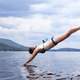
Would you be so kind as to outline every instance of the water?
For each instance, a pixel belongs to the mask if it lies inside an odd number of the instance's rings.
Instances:
[[[49,79],[50,80],[51,80],[50,78],[52,74],[54,77],[54,75],[59,76],[59,74],[66,75],[64,74],[69,75],[75,75],[75,76],[80,74],[80,52],[46,52],[45,54],[41,54],[37,55],[35,59],[33,60],[31,64],[27,66],[25,75],[27,76],[24,76],[24,74],[21,69],[22,69],[22,64],[26,62],[30,56],[31,55],[27,52],[0,52],[0,80],[35,80],[37,79],[35,78],[39,78],[37,80],[43,80],[43,79],[41,79],[40,78],[40,76],[47,76]],[[33,73],[31,74],[35,73],[36,77],[33,79],[29,78],[33,75],[30,74]],[[45,80],[49,80],[48,79],[44,79]],[[55,80],[53,78],[52,80]],[[75,80],[77,80],[76,78]]]

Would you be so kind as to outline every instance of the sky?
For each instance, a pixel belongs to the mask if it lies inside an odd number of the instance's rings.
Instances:
[[[67,30],[72,27],[80,25],[80,0],[0,0],[0,38],[5,38],[9,39],[26,46],[30,45],[34,45],[39,43],[43,43],[41,41],[42,39],[46,39],[52,37],[52,36],[56,37],[61,34],[62,34]],[[80,31],[78,31],[69,38],[63,42],[56,46],[57,48],[62,47],[67,47],[80,48],[80,40],[79,35],[80,37]]]

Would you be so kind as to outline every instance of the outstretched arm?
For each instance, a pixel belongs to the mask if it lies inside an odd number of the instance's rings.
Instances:
[[[54,44],[53,44],[52,40],[51,40],[47,41],[47,42],[36,47],[33,52],[31,56],[27,62],[25,63],[28,63],[32,61],[36,56],[38,53],[42,53],[45,48],[46,49],[49,49],[53,47],[54,46],[56,45]],[[43,48],[44,48],[44,49],[43,49]]]
[[[39,49],[37,47],[33,52],[30,58],[29,59],[26,63],[28,63],[32,61],[38,53],[39,51]]]

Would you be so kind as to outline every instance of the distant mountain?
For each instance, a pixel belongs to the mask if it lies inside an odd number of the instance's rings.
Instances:
[[[28,51],[29,49],[29,47],[26,47],[15,42],[11,40],[7,39],[0,38],[0,51]],[[71,51],[80,52],[80,49],[72,48],[61,48],[57,49],[53,49],[49,51],[56,51],[54,52],[61,51],[69,51],[70,52]]]
[[[53,49],[50,51],[57,51],[55,52],[60,51],[70,51],[68,52],[72,51],[76,52],[80,52],[80,49],[72,48],[60,48],[58,49]]]
[[[11,40],[7,39],[0,38],[0,51],[23,51],[28,50],[28,47],[26,47],[15,42]]]

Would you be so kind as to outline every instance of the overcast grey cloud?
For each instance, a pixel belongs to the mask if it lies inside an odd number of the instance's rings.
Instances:
[[[10,29],[15,29],[15,25],[11,25],[5,24],[0,24],[0,27]]]
[[[31,4],[34,4],[47,2],[47,0],[0,0],[0,16],[29,16],[31,14],[30,7]]]
[[[28,3],[32,4],[43,3],[48,2],[48,0],[27,0],[28,2]]]
[[[24,13],[27,14],[28,10],[29,10],[29,4],[28,3],[27,0],[0,0],[0,16],[21,16],[24,15]],[[26,13],[25,13],[26,12]]]

